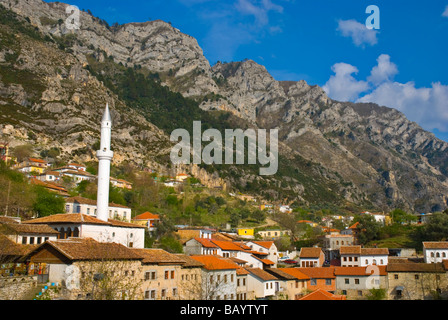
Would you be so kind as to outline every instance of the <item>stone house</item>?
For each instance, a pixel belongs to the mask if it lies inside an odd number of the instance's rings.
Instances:
[[[434,263],[430,264],[424,263],[405,262],[399,263],[391,263],[387,266],[388,278],[388,294],[389,300],[431,300],[441,298],[445,299],[448,298],[448,280],[447,276],[448,264],[446,260],[442,263]]]
[[[276,294],[278,299],[294,300],[298,300],[306,294],[307,282],[310,278],[306,275],[296,268],[270,268],[265,270],[277,277],[278,281],[279,287]]]

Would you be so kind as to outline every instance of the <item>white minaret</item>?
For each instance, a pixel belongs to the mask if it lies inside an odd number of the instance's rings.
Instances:
[[[101,123],[101,148],[97,152],[97,156],[99,161],[98,176],[97,210],[97,218],[107,222],[109,215],[109,195],[110,173],[110,164],[113,157],[113,153],[110,149],[111,145],[111,135],[112,121],[109,110],[108,104],[107,103]]]

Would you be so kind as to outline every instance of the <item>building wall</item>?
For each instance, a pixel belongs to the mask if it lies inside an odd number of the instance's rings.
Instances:
[[[86,225],[88,224],[82,226],[82,232],[81,236],[84,238],[92,238],[100,242],[113,242],[123,244],[124,246],[131,247],[132,242],[132,248],[144,248],[145,228],[128,228],[114,227],[103,225]]]
[[[388,272],[388,296],[389,300],[413,300],[432,299],[434,298],[433,294],[439,287],[441,290],[441,294],[444,299],[448,298],[448,293],[447,289],[448,287],[447,274],[442,272],[438,273],[406,272]],[[399,296],[397,288],[404,287]]]
[[[202,300],[232,300],[236,299],[237,289],[237,276],[235,270],[209,270],[203,269],[202,280]]]
[[[361,264],[360,259],[360,255],[342,255],[341,258],[341,266],[343,267],[356,266],[360,266]]]
[[[443,261],[441,260],[447,260],[448,258],[448,248],[446,249],[428,249],[424,248],[423,251],[425,263],[439,263]]]
[[[377,276],[373,277],[365,276],[357,275],[359,276],[351,275],[337,275],[336,278],[336,294],[345,295],[347,296],[347,300],[364,300],[369,295],[371,288],[384,289],[388,289],[388,281],[387,276]],[[345,282],[348,281],[348,283]]]
[[[179,278],[179,282],[178,286],[179,290],[179,298],[182,300],[197,300],[201,299],[201,295],[202,287],[201,289],[202,279],[202,271],[200,267],[188,267],[184,268],[181,268],[179,272],[180,273]]]
[[[386,266],[388,263],[388,256],[386,255],[378,256],[380,255],[372,256],[368,256],[362,255],[364,256],[360,256],[360,266],[366,266],[373,265]]]
[[[142,283],[141,281],[143,295],[143,299],[148,300],[178,300],[180,297],[180,288],[179,288],[182,271],[180,265],[162,265],[162,266],[150,264],[143,264],[142,270],[143,278]]]
[[[276,286],[276,281],[272,280],[266,281],[261,280],[254,276],[250,274],[249,276],[248,274],[248,292],[253,291],[256,299],[264,298],[268,297],[275,296],[276,290],[275,292]]]

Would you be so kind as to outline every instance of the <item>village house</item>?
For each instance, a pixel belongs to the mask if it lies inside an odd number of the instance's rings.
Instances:
[[[270,297],[274,297],[279,289],[279,285],[277,277],[260,268],[245,268],[249,273],[247,279],[248,283],[247,287],[249,292],[254,292],[255,299],[266,299]]]
[[[10,219],[9,220],[2,217],[0,220],[0,232],[7,237],[13,241],[18,244],[29,245],[37,245],[49,240],[56,240],[59,234],[59,233],[52,228],[47,225],[35,225],[23,224],[14,220]]]
[[[61,175],[59,172],[53,171],[47,171],[43,173],[38,175],[36,178],[37,179],[44,182],[60,182],[61,180]]]
[[[121,221],[113,220],[104,221],[88,215],[82,214],[58,214],[21,222],[27,224],[47,225],[59,232],[58,239],[66,239],[71,237],[80,238],[91,238],[100,242],[110,242],[119,243],[127,247],[144,248],[145,227]]]
[[[136,216],[132,219],[132,223],[134,223],[140,225],[147,227],[146,228],[149,232],[153,232],[156,230],[156,226],[160,221],[160,216],[149,212],[146,212]]]
[[[194,238],[202,238],[211,239],[213,234],[216,230],[210,228],[204,227],[196,227],[182,226],[178,226],[177,230],[175,233],[180,239],[180,241],[187,241]]]
[[[200,262],[203,264],[202,271],[201,300],[235,300],[237,292],[237,271],[240,267],[236,264],[228,261],[228,259],[211,255],[200,255],[198,256],[191,256],[191,258]]]
[[[292,233],[288,230],[273,229],[271,230],[266,230],[258,231],[257,234],[258,235],[265,240],[275,240],[279,239],[284,236],[288,236]]]
[[[276,267],[278,262],[278,250],[274,242],[275,241],[249,241],[244,244],[249,247],[254,251],[258,253],[264,254],[267,253],[266,259],[273,262],[273,267]]]
[[[386,248],[363,248],[358,245],[353,246],[343,246],[340,248],[341,266],[344,267],[351,267],[362,266],[375,265],[384,266],[388,264],[389,250]]]
[[[18,171],[29,174],[38,175],[43,173],[48,168],[49,164],[47,161],[41,159],[35,158],[27,158],[27,159],[15,167]]]
[[[248,277],[250,273],[246,269],[242,268],[238,268],[236,271],[237,277],[237,287],[236,300],[251,300],[255,299],[255,295],[254,292],[248,290]]]
[[[179,290],[179,300],[200,300],[202,296],[202,270],[203,264],[187,255],[183,254],[175,254],[178,258],[183,260],[185,263],[181,267],[179,278],[179,282],[178,286]]]
[[[387,265],[388,281],[388,300],[433,300],[441,298],[448,299],[448,277],[447,279],[448,264],[446,260],[442,263],[417,263],[413,262],[391,263]]]
[[[339,251],[342,246],[352,246],[354,243],[354,239],[352,235],[332,234],[326,234],[323,239],[323,250],[325,254],[325,258],[329,261],[340,258]]]
[[[30,180],[30,184],[40,186],[51,192],[55,193],[62,197],[67,198],[69,197],[69,193],[67,189],[61,185],[55,182],[50,182],[38,180],[37,178],[31,178]]]
[[[186,263],[185,260],[162,249],[133,249],[137,254],[142,257],[142,269],[143,279],[141,283],[144,300],[178,300],[180,297],[180,278],[182,273],[181,268]],[[189,281],[195,281],[193,277]]]
[[[334,274],[335,267],[329,266],[331,267],[320,267],[296,268],[301,272],[310,278],[309,279],[306,286],[308,291],[314,291],[318,289],[322,289],[331,293],[335,293],[336,289],[336,280],[335,282],[336,277]]]
[[[275,276],[278,280],[279,287],[276,294],[279,300],[298,300],[306,294],[307,282],[310,278],[306,275],[296,268],[269,268],[265,271]]]
[[[123,179],[119,179],[111,177],[110,176],[110,181],[113,186],[117,188],[124,189],[132,190],[132,183]]]
[[[448,242],[444,241],[446,242],[440,241],[442,242],[423,242],[423,254],[425,263],[439,263],[443,261],[448,259]]]
[[[78,184],[83,181],[93,181],[97,179],[98,178],[94,175],[88,172],[84,169],[82,170],[78,170],[76,166],[72,165],[73,166],[67,166],[51,169],[53,170],[50,171],[59,173],[60,179],[67,178],[72,179],[70,180],[74,182]]]
[[[336,277],[336,285],[337,293],[346,296],[348,300],[366,299],[369,294],[371,289],[382,289],[387,290],[388,285],[388,281],[386,269],[386,266],[370,266],[368,267],[336,267],[334,273]]]
[[[254,239],[254,228],[237,228],[237,232],[238,236],[244,239]]]
[[[141,262],[142,258],[133,251],[120,244],[114,243],[101,243],[91,239],[72,238],[46,241],[28,254],[27,259],[31,265],[46,265],[45,271],[48,275],[48,281],[59,284],[64,291],[63,295],[70,300],[83,299],[106,299],[99,287],[94,290],[97,282],[107,279],[107,283],[111,286],[112,294],[109,298],[120,299],[139,299],[141,294],[140,284]]]
[[[321,248],[317,247],[304,247],[300,249],[299,259],[299,263],[301,267],[322,267],[325,261],[325,256]]]
[[[65,209],[68,214],[78,213],[96,217],[97,213],[97,201],[77,196],[75,197],[71,197],[66,199]],[[131,208],[121,205],[113,203],[109,203],[109,218],[111,219],[120,220],[128,222],[131,222]]]

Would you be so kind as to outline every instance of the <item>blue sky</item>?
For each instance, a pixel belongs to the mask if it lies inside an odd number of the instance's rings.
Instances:
[[[263,65],[278,80],[306,80],[309,84],[322,86],[333,99],[348,101],[373,102],[395,108],[403,112],[409,119],[418,123],[427,130],[433,132],[440,138],[448,142],[448,0],[415,1],[409,0],[307,0],[192,0],[104,1],[72,0],[68,2],[84,10],[90,9],[94,15],[113,23],[141,22],[159,19],[169,22],[175,27],[197,39],[211,65],[219,61],[227,62],[251,59]],[[379,8],[380,30],[368,30],[365,25],[370,13],[365,13],[368,5],[375,5]]]

